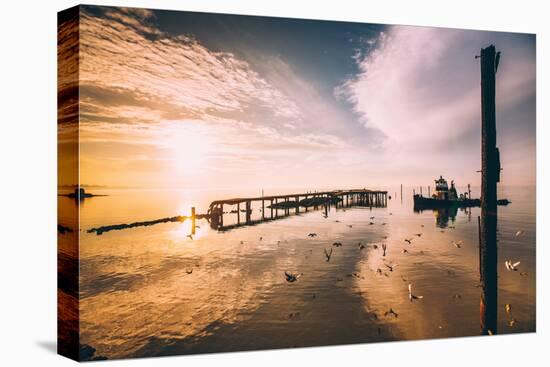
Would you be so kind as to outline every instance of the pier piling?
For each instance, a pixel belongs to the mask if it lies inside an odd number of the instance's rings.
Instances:
[[[193,236],[196,232],[196,212],[195,207],[191,207],[191,219],[192,223],[191,228],[191,233]]]
[[[496,57],[500,57],[495,53],[495,47],[492,45],[481,50],[480,56],[481,62],[481,120],[482,150],[481,208],[480,249],[480,275],[482,290],[480,302],[480,332],[484,335],[497,333],[498,297],[497,291],[498,281],[497,270],[498,254],[496,233],[497,229],[497,185],[500,173],[498,150],[496,146],[496,116],[495,111]]]

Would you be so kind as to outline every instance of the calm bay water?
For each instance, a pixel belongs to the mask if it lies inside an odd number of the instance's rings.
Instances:
[[[258,196],[258,192],[215,192],[148,190],[93,190],[110,196],[86,199],[81,205],[80,288],[81,343],[93,346],[99,355],[111,358],[386,341],[479,335],[479,305],[478,208],[454,213],[414,212],[412,206],[412,189],[406,189],[403,202],[394,196],[386,208],[364,208],[332,209],[327,219],[318,211],[219,233],[201,219],[194,239],[188,238],[191,223],[169,223],[105,233],[100,236],[85,231],[93,227],[189,214],[191,206],[197,206],[197,213],[204,213],[212,200],[239,196]],[[535,331],[536,276],[535,259],[535,188],[503,188],[499,196],[511,199],[512,205],[499,208],[499,334]],[[304,273],[296,283],[286,282],[283,272]],[[507,271],[504,264],[507,259],[520,262],[519,271]],[[59,197],[61,211],[77,204],[70,198]],[[408,298],[408,283],[416,294],[424,297],[411,302]],[[333,248],[330,262],[326,261],[324,251]],[[382,248],[383,242],[388,246],[384,257]],[[505,312],[505,304],[511,305],[511,312]],[[462,240],[460,249],[452,244]],[[388,189],[391,196],[399,190]],[[331,245],[341,241],[341,248]]]

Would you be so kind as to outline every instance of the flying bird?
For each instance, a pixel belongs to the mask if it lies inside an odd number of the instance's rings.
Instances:
[[[393,272],[393,269],[398,265],[396,264],[390,265],[385,263],[384,265],[388,268],[390,272]]]
[[[513,264],[511,260],[507,260],[506,262],[505,260],[505,265],[508,271],[518,271],[517,265],[518,266],[521,262],[519,261],[514,263]]]
[[[329,262],[331,258],[333,250],[331,247],[330,251],[327,252],[326,248],[325,250],[324,248],[324,253],[326,258],[326,262]]]
[[[193,236],[190,234],[185,237],[192,239],[190,240],[193,240]]]
[[[412,285],[410,282],[408,285],[408,294],[410,302],[411,302],[416,299],[421,299],[424,297],[422,296],[415,295],[412,291]]]
[[[287,282],[295,282],[301,277],[302,273],[298,274],[289,273],[286,271],[285,270],[284,274]]]
[[[309,233],[308,236],[311,237],[315,237],[318,235],[315,233]]]
[[[410,244],[411,244],[412,240],[413,239],[405,239],[404,241]]]
[[[387,256],[386,255],[387,246],[384,242],[382,245],[383,253],[383,257]]]
[[[461,248],[462,242],[462,240],[460,240],[456,242],[452,242],[453,245],[457,248]]]
[[[192,274],[193,270],[194,269],[187,269],[186,272],[188,274]]]
[[[398,318],[398,314],[391,308],[389,310],[385,312],[384,316],[386,317],[388,316],[392,316],[396,318]]]
[[[342,243],[340,242],[335,242],[334,241],[333,246],[337,247],[341,247],[342,245]]]
[[[515,236],[517,237],[523,234],[523,232],[524,231],[520,230],[516,232]]]
[[[422,233],[416,233],[415,235],[419,237],[423,236],[422,235]]]

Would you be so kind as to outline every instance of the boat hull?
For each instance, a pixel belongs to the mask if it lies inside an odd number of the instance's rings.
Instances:
[[[474,207],[478,207],[482,204],[480,199],[473,199],[451,200],[444,200],[424,197],[419,195],[413,195],[415,209],[447,208],[454,207],[461,208]],[[497,201],[497,205],[507,205],[511,202],[506,199],[502,199]]]

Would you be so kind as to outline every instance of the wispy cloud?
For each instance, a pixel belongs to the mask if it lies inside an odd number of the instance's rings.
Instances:
[[[534,99],[535,74],[534,39],[527,36],[498,33],[415,27],[395,26],[380,34],[375,49],[361,57],[355,56],[360,72],[335,89],[335,95],[350,102],[365,127],[376,128],[384,133],[386,155],[393,159],[387,165],[400,169],[411,163],[409,158],[413,153],[416,160],[431,169],[438,166],[445,170],[449,167],[469,167],[468,177],[472,177],[471,172],[478,168],[479,152],[480,111],[479,62],[474,59],[480,48],[495,43],[503,55],[497,79],[497,107],[499,114],[499,124],[506,130],[506,115],[512,107],[519,108],[524,119],[515,123],[522,124],[528,135],[534,136],[534,122],[527,106],[517,106],[529,98]],[[531,142],[524,149],[535,149]]]
[[[225,47],[213,47],[192,34],[168,32],[159,26],[161,15],[149,10],[121,8],[95,8],[82,13],[80,28],[80,114],[83,169],[91,181],[124,185],[123,176],[133,181],[157,179],[156,184],[175,184],[221,180],[225,184],[246,182],[257,186],[261,180],[282,186],[290,176],[302,186],[322,180],[325,185],[346,186],[380,186],[388,182],[427,182],[434,174],[447,173],[472,181],[479,162],[479,65],[474,56],[480,48],[494,42],[503,53],[498,82],[498,109],[503,141],[515,137],[515,157],[503,150],[503,164],[516,167],[531,167],[523,164],[534,151],[534,38],[509,34],[412,27],[388,27],[375,38],[371,31],[359,32],[345,50],[338,46],[339,52],[348,52],[349,57],[331,65],[331,50],[325,50],[323,45],[311,45],[308,55],[315,51],[323,58],[323,72],[338,72],[343,61],[349,64],[339,78],[324,78],[323,73],[304,74],[303,53],[296,49],[292,55],[247,46],[246,40],[252,40],[243,29],[215,35],[217,42]],[[140,176],[140,166],[148,171],[159,166],[157,175]],[[266,168],[271,172],[264,177],[255,177]],[[520,119],[523,132],[511,121]]]

